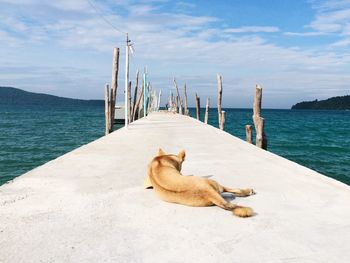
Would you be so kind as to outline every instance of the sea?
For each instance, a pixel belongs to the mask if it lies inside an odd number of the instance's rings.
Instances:
[[[5,183],[18,176],[61,155],[90,142],[104,135],[104,106],[64,106],[34,105],[30,106],[26,105],[0,105],[0,185]],[[350,111],[298,110],[262,109],[262,115],[265,119],[265,130],[268,140],[268,150],[344,183],[350,185]],[[225,131],[233,135],[245,140],[245,124],[252,124],[252,109],[225,109]],[[217,109],[212,108],[209,113],[209,124],[218,127],[217,116]],[[201,109],[201,120],[204,116],[204,109]],[[190,114],[194,116],[194,109],[190,109]]]

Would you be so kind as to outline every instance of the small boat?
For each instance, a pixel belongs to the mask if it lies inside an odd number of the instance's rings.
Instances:
[[[125,110],[124,103],[123,105],[119,104],[121,105],[116,105],[115,108],[114,123],[119,124],[124,124],[125,122],[125,112],[124,108]]]

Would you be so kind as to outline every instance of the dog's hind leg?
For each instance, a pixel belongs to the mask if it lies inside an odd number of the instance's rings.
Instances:
[[[220,194],[213,189],[211,192],[210,190],[209,198],[211,202],[220,207],[226,210],[232,211],[234,215],[241,217],[249,217],[253,215],[253,211],[251,208],[247,207],[240,206],[232,203],[227,202]]]
[[[228,192],[233,194],[239,197],[244,197],[249,196],[255,194],[254,190],[249,188],[245,189],[233,188],[224,187],[223,185],[223,190],[224,192]]]
[[[249,188],[248,189],[230,188],[220,185],[219,183],[213,180],[209,179],[207,180],[211,187],[217,191],[218,193],[227,192],[231,193],[239,197],[243,197],[248,196],[255,194],[254,190]]]

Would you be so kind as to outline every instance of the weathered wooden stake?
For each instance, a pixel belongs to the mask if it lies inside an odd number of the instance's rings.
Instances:
[[[220,118],[220,129],[223,130],[224,130],[225,124],[225,111],[221,111]]]
[[[149,81],[147,84],[147,101],[146,106],[147,104],[146,111],[146,116],[150,113],[151,99],[151,86]]]
[[[187,95],[186,82],[184,85],[184,113],[187,117],[189,115],[188,106]]]
[[[109,94],[109,86],[107,83],[105,86],[105,135],[108,135],[110,132],[110,118],[109,105],[110,101]]]
[[[115,47],[113,51],[112,73],[111,90],[110,104],[110,108],[109,112],[110,116],[109,128],[110,132],[113,131],[113,127],[115,115],[115,109],[117,92],[118,82],[119,61],[119,48],[117,48]]]
[[[217,107],[218,113],[218,123],[220,128],[222,124],[221,117],[222,113],[221,115],[222,107],[221,108],[222,99],[222,79],[221,75],[217,74],[218,91],[218,103]]]
[[[246,140],[248,143],[252,143],[253,140],[252,139],[253,136],[252,131],[252,127],[251,125],[247,125],[245,126],[246,134]]]
[[[176,81],[175,78],[173,79],[177,94],[177,102],[178,112],[179,114],[183,114],[182,110],[183,106],[182,108],[182,102],[181,97],[179,93],[178,86]]]
[[[206,106],[205,117],[204,121],[206,125],[208,122],[208,118],[209,110],[210,98],[207,98]]]
[[[141,115],[141,109],[143,104],[141,103],[143,96],[143,89],[141,89],[140,93],[135,106],[136,107],[134,111],[133,110],[133,115],[132,120],[134,121],[136,117],[136,112],[138,112],[138,117],[142,116]]]
[[[134,90],[134,96],[132,110],[130,114],[131,118],[130,117],[130,122],[133,122],[134,121],[134,117],[136,109],[137,94],[138,90],[139,73],[139,70],[137,70],[136,75],[136,82]]]
[[[162,94],[161,90],[159,91],[158,100],[157,111],[161,110],[160,109],[161,101],[161,92]]]
[[[131,88],[132,83],[130,82],[132,81],[129,81],[128,86],[127,92],[128,94],[127,93],[128,103],[128,123],[130,123],[131,122],[132,106]]]
[[[200,120],[200,97],[197,96],[197,92],[195,95],[196,103],[196,116],[197,120]]]
[[[256,91],[254,100],[253,113],[253,120],[256,132],[256,146],[266,150],[267,148],[267,139],[264,130],[264,118],[261,117],[261,107],[262,93],[262,89],[260,85],[256,85]]]
[[[142,84],[140,93],[136,103],[137,113],[137,119],[139,119],[144,112],[143,107],[143,94],[144,96],[143,91],[144,91],[143,87],[143,84]],[[133,120],[136,120],[136,113],[134,112]]]

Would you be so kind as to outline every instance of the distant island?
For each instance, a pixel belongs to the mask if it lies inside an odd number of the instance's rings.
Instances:
[[[39,93],[35,93],[22,90],[17,88],[9,87],[0,87],[0,105],[54,105],[67,106],[98,105],[104,105],[104,100],[86,100],[67,98],[51,95]]]
[[[324,100],[322,100],[318,101],[317,99],[313,101],[306,101],[298,103],[294,105],[293,105],[291,109],[303,109],[324,110],[350,110],[350,95],[345,95],[347,96],[342,96],[334,97]]]

